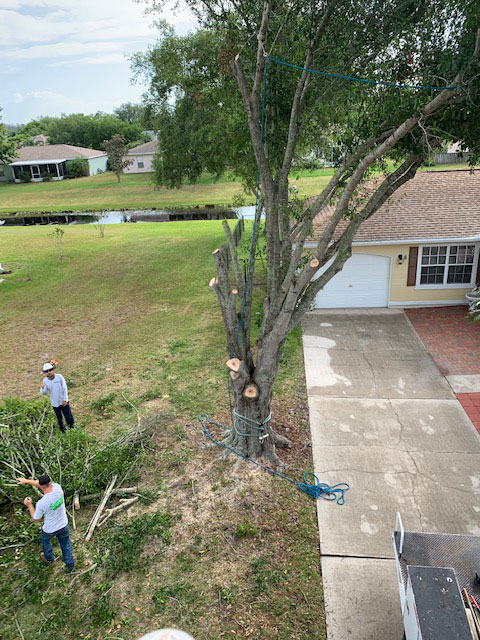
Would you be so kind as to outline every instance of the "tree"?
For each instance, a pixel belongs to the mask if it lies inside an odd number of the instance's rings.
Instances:
[[[17,130],[16,133],[20,134],[24,134],[29,137],[31,137],[42,134],[47,136],[49,127],[59,118],[48,116],[42,116],[25,124],[21,125]]]
[[[16,150],[17,146],[16,141],[13,137],[8,135],[8,131],[6,126],[2,123],[0,123],[0,163],[5,164],[11,162],[15,155]],[[0,112],[2,109],[0,106]]]
[[[266,282],[260,325],[256,333],[252,322],[256,301],[249,279],[246,283],[229,230],[225,224],[228,243],[214,252],[216,275],[209,283],[219,302],[226,331],[229,368],[238,426],[231,434],[230,444],[245,455],[276,460],[275,445],[284,445],[269,420],[272,391],[286,339],[313,303],[316,295],[342,267],[351,254],[352,240],[360,224],[371,216],[402,185],[412,178],[428,154],[447,136],[464,139],[472,150],[479,150],[480,128],[474,106],[480,93],[480,34],[476,0],[458,2],[450,0],[351,0],[347,2],[290,0],[257,2],[193,1],[189,3],[203,29],[206,46],[216,46],[216,55],[205,56],[203,65],[194,69],[198,56],[185,60],[186,39],[182,51],[167,33],[159,46],[136,58],[136,67],[150,79],[149,96],[161,117],[189,128],[195,103],[206,131],[214,131],[220,159],[216,171],[231,164],[250,187],[259,165],[260,205],[265,211]],[[299,152],[315,145],[324,134],[342,150],[335,173],[321,194],[309,206],[290,197],[288,177]],[[162,170],[157,172],[157,181],[172,186],[191,175],[188,144],[171,151],[176,165],[162,159]],[[328,215],[324,230],[314,251],[304,249],[314,219],[320,212]],[[250,146],[250,153],[237,130],[240,107]],[[199,153],[194,176],[207,166],[208,159]],[[218,99],[213,129],[208,125],[216,95]],[[308,69],[339,73],[345,78],[311,73]],[[379,84],[358,83],[344,77],[368,79]],[[397,89],[380,81],[412,86]],[[232,100],[232,83],[237,87],[236,104]],[[254,248],[261,242],[257,224]],[[219,120],[224,128],[222,137],[218,135]],[[161,8],[162,0],[155,0],[153,8]],[[250,276],[256,266],[254,250]],[[441,90],[417,88],[449,86]],[[166,57],[169,40],[172,56]],[[233,264],[233,278],[228,265]]]
[[[47,136],[50,144],[69,144],[82,147],[99,149],[103,141],[109,139],[116,134],[123,136],[127,143],[135,143],[140,144],[149,140],[143,132],[142,126],[139,122],[132,123],[126,122],[113,115],[99,112],[93,115],[75,114],[63,115],[57,118],[45,117],[32,121],[20,128],[18,133],[27,135],[30,137],[42,133]]]
[[[128,148],[123,137],[121,135],[115,134],[111,139],[102,143],[102,148],[107,152],[109,165],[112,171],[116,174],[118,182],[120,182],[120,178],[124,168],[125,168],[132,164],[133,160],[126,157],[128,152]]]
[[[142,105],[129,102],[123,103],[118,107],[113,110],[113,114],[119,119],[130,124],[137,123],[143,126],[144,124],[144,113],[145,109]]]

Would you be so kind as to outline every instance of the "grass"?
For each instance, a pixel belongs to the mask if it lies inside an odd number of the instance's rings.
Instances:
[[[289,484],[225,456],[207,444],[195,416],[202,411],[224,422],[228,417],[225,365],[226,356],[220,312],[207,284],[214,272],[211,253],[224,239],[220,222],[206,222],[108,226],[102,239],[92,226],[67,227],[62,240],[65,258],[61,259],[46,227],[4,228],[0,234],[1,262],[30,263],[31,280],[18,268],[0,284],[2,299],[2,336],[0,358],[9,363],[0,394],[27,397],[38,394],[42,361],[54,357],[70,385],[70,400],[77,423],[103,438],[119,425],[136,425],[138,412],[153,429],[151,449],[138,472],[142,498],[127,514],[110,520],[86,545],[82,537],[96,505],[81,506],[72,540],[78,572],[98,566],[75,579],[64,575],[60,560],[49,568],[38,562],[39,540],[3,554],[2,567],[6,577],[1,586],[0,638],[14,640],[22,635],[30,640],[131,640],[154,628],[173,627],[186,629],[198,640],[249,638],[289,640],[323,640],[324,622],[315,504]],[[308,468],[309,434],[300,333],[297,329],[287,342],[272,411],[278,432],[290,436],[297,446],[282,455],[293,468]],[[0,534],[12,545],[21,531],[33,532],[24,507],[17,505],[19,529],[7,539],[9,510],[0,513]]]
[[[0,213],[84,211],[187,207],[202,206],[209,204],[231,206],[235,198],[244,195],[245,204],[254,204],[254,196],[243,194],[241,182],[229,173],[216,180],[209,176],[202,176],[195,185],[187,184],[178,189],[156,188],[153,183],[153,174],[141,174],[123,175],[120,184],[113,173],[109,172],[96,176],[46,183],[10,184],[0,182]],[[332,167],[308,171],[292,171],[291,184],[295,184],[301,197],[313,196],[321,192],[333,173]],[[439,170],[469,168],[465,164],[428,167],[424,170]]]
[[[95,211],[113,209],[140,209],[191,206],[211,204],[218,205],[231,204],[234,197],[242,192],[241,183],[227,178],[216,180],[204,176],[196,185],[186,185],[179,189],[168,190],[164,188],[156,189],[152,181],[152,174],[140,174],[124,175],[119,184],[114,174],[108,172],[96,176],[46,183],[10,184],[0,183],[0,213],[27,212]],[[248,202],[253,202],[253,198],[249,197]]]

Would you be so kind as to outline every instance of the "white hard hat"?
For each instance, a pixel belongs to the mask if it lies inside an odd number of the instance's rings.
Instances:
[[[55,367],[50,363],[45,363],[43,366],[43,371],[46,372],[51,370]]]

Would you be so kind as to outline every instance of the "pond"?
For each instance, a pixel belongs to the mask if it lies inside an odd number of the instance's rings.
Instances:
[[[13,225],[18,226],[43,225],[53,224],[57,225],[96,224],[111,224],[145,222],[189,221],[198,220],[216,220],[238,218],[253,219],[255,214],[255,206],[244,206],[234,209],[212,207],[181,209],[118,210],[91,212],[67,212],[61,213],[19,214],[14,217],[0,217],[0,225],[7,226]]]

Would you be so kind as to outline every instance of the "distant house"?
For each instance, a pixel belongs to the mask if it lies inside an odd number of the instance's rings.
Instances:
[[[126,158],[134,161],[127,167],[123,169],[123,173],[137,173],[154,172],[153,159],[158,149],[158,143],[156,140],[152,140],[129,150]]]
[[[479,280],[480,230],[480,172],[471,173],[467,170],[423,171],[406,183],[366,221],[361,224],[353,239],[352,254],[340,272],[335,275],[317,295],[314,306],[318,308],[436,306],[466,304],[465,296]],[[315,218],[313,238],[305,246],[314,248],[332,214],[333,207],[329,207]],[[341,220],[335,238],[346,228],[347,222]]]
[[[63,144],[43,144],[39,145],[22,147],[17,150],[17,157],[11,162],[0,166],[0,180],[7,181],[21,182],[25,174],[29,174],[32,182],[41,182],[45,178],[56,180],[62,180],[67,174],[68,162],[75,159],[84,159],[88,161],[89,175],[105,172],[107,168],[107,154],[103,151]]]
[[[43,134],[34,135],[31,139],[32,144],[35,145],[40,145],[44,146],[48,144],[48,138]]]

